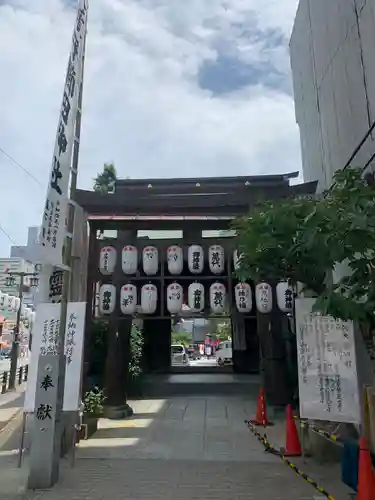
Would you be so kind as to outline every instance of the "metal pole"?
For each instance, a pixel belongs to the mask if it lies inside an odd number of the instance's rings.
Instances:
[[[22,467],[23,456],[25,441],[25,437],[27,421],[27,414],[24,412],[23,414],[21,431],[21,435],[19,451],[18,458],[18,468]]]
[[[19,277],[20,275],[19,295],[20,303],[19,308],[17,312],[16,325],[14,331],[12,346],[11,355],[10,373],[9,382],[9,390],[14,390],[16,383],[16,375],[18,362],[19,352],[19,341],[20,323],[21,319],[23,295],[24,279],[25,274],[20,272]]]

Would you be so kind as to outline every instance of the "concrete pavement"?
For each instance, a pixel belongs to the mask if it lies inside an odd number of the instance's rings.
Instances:
[[[276,457],[266,452],[244,425],[244,419],[254,416],[256,403],[255,398],[235,396],[189,397],[135,401],[131,403],[135,411],[134,418],[121,421],[100,420],[98,433],[87,441],[82,441],[77,448],[75,468],[71,468],[67,459],[62,461],[60,482],[50,491],[19,493],[27,477],[27,468],[17,472],[13,461],[13,468],[3,466],[0,481],[1,500],[25,499],[30,500],[173,500],[265,500],[310,500],[319,495],[309,484],[299,478]],[[336,499],[347,500],[348,496],[340,489],[340,493],[331,492]],[[328,477],[321,477],[324,482]]]

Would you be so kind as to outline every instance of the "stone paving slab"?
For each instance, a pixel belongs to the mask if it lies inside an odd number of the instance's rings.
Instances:
[[[298,480],[286,473],[282,465],[274,464],[265,467],[259,464],[224,462],[178,461],[173,462],[160,460],[130,460],[120,461],[80,460],[74,470],[64,469],[58,485],[51,491],[28,493],[22,498],[26,500],[157,500],[288,500],[313,500],[313,491],[308,484]],[[14,497],[6,498],[1,500],[14,500]]]
[[[222,397],[201,397],[135,401],[131,403],[135,411],[134,417],[120,421],[102,419],[99,423],[99,431],[89,441],[81,441],[76,454],[76,467],[70,468],[68,459],[62,461],[60,481],[51,491],[20,493],[26,483],[27,469],[15,470],[15,456],[10,466],[11,457],[2,457],[0,461],[0,500],[152,500],[225,500],[312,500],[320,495],[313,487],[298,477],[277,457],[265,452],[263,447],[246,427],[243,421],[255,413],[256,401],[247,398],[226,396]],[[326,467],[320,471],[322,486],[327,488],[328,479],[337,487],[340,482],[338,471]],[[284,423],[279,421],[272,429],[273,439],[279,443],[283,439]],[[349,498],[342,490],[336,489],[331,491],[336,500],[345,500]],[[305,464],[304,471],[309,473],[309,465]]]

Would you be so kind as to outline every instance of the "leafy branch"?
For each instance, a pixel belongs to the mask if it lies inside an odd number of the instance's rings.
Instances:
[[[333,186],[330,191],[321,196],[284,199],[273,202],[264,202],[254,207],[248,216],[239,219],[234,222],[238,240],[238,249],[241,255],[239,265],[238,278],[245,280],[289,280],[293,283],[300,282],[317,295],[316,309],[339,318],[357,320],[365,324],[373,317],[375,308],[375,184],[372,176],[362,177],[360,169],[349,168],[335,173]],[[349,270],[335,283],[329,278],[341,262]]]

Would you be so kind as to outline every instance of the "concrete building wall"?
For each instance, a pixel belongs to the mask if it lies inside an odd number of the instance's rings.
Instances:
[[[39,227],[33,226],[28,228],[27,244],[22,246],[11,246],[10,257],[17,257],[34,263],[36,260],[38,246],[39,231]]]
[[[304,181],[319,180],[318,190],[322,190],[330,186],[334,172],[339,169],[343,168],[375,119],[375,59],[373,55],[375,44],[375,2],[368,0],[300,0],[290,42],[290,51],[294,90],[296,119],[300,130]],[[363,166],[375,151],[374,137],[370,136],[350,166]]]

